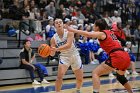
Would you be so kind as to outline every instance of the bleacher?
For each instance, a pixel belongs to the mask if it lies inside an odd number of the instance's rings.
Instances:
[[[17,46],[19,46],[18,35],[14,37],[8,37],[6,32],[2,32],[1,30],[0,35],[0,57],[1,57],[3,62],[0,65],[0,86],[12,84],[27,83],[31,82],[29,74],[25,69],[20,69],[19,66],[20,65],[19,58],[19,54],[22,47],[22,40],[23,40],[28,36],[23,33],[21,33],[21,36],[20,47]],[[48,71],[49,76],[45,78],[47,78],[47,80],[55,80],[56,78],[57,73],[57,69],[58,61],[56,60],[55,62],[50,60],[48,59],[50,58],[41,58],[37,53],[37,48],[40,44],[45,43],[47,43],[47,41],[33,41],[31,46],[36,53],[36,57],[35,61],[36,61],[46,66]],[[90,66],[84,66],[84,72],[87,73],[83,75],[85,76],[91,76],[91,72],[94,67],[96,67],[96,65],[92,65]],[[75,77],[71,69],[70,68],[67,72],[65,77],[64,78],[64,79],[73,78]],[[33,35],[32,33],[31,36]]]

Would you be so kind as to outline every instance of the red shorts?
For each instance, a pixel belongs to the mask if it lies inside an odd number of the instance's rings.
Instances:
[[[111,67],[115,68],[119,70],[123,70],[123,71],[127,69],[130,65],[130,57],[128,53],[129,52],[121,51],[114,51],[116,52],[111,53],[108,60],[107,59],[106,64],[111,64],[108,66],[113,66]]]

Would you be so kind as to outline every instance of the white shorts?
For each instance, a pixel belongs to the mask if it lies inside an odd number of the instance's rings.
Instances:
[[[59,64],[63,64],[69,67],[70,65],[73,71],[76,70],[83,68],[83,67],[80,55],[78,54],[74,54],[76,55],[66,56],[60,56]]]

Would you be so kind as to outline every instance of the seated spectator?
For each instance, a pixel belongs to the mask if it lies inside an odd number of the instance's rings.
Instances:
[[[25,69],[29,71],[32,82],[32,84],[42,84],[40,83],[44,84],[48,84],[49,82],[48,81],[44,79],[44,74],[43,70],[41,70],[40,66],[32,64],[33,61],[35,57],[34,53],[31,48],[30,45],[31,47],[31,42],[29,40],[25,40],[23,43],[24,47],[23,48],[20,52],[20,68]],[[36,80],[35,79],[34,73],[36,70],[38,74],[40,79],[41,83]]]
[[[138,72],[137,74],[135,66],[136,58],[130,49],[132,45],[131,42],[127,41],[126,43],[126,47],[123,49],[128,52],[130,57],[131,63],[132,75],[138,75]],[[128,73],[128,72],[127,71],[127,73]]]
[[[140,25],[139,23],[137,30],[134,31],[135,39],[138,43],[138,45],[137,56],[137,60],[139,56],[139,52],[140,42]]]
[[[129,41],[130,41],[132,36],[130,30],[130,24],[126,24],[126,25],[123,30],[124,30],[126,36],[126,40]]]

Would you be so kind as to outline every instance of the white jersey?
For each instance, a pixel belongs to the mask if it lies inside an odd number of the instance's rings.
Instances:
[[[61,40],[56,32],[53,37],[54,37],[55,42],[57,46],[58,47],[59,47],[67,43],[67,40],[68,32],[65,28],[64,30],[64,34]],[[70,49],[59,51],[62,53],[60,55],[64,56],[68,56],[72,55],[76,53],[77,55],[78,51],[73,41],[71,48]]]

